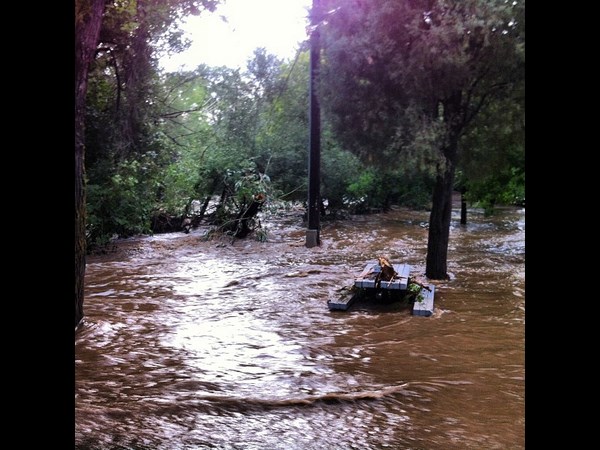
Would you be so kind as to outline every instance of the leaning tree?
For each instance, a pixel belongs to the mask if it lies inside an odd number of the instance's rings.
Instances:
[[[524,78],[524,0],[381,0],[376,2],[361,0],[321,0],[322,18],[320,23],[323,49],[322,82],[323,103],[338,135],[345,145],[368,163],[385,167],[408,163],[433,170],[435,181],[432,197],[425,275],[432,279],[447,279],[447,256],[455,173],[461,147],[461,139],[470,128],[476,126],[478,114],[486,109],[495,99],[509,97]]]

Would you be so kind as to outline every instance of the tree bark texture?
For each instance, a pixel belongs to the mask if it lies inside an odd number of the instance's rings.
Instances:
[[[447,128],[446,140],[441,150],[444,158],[444,163],[438,170],[432,198],[432,210],[430,215],[426,264],[426,276],[431,279],[443,280],[449,278],[447,271],[447,259],[452,208],[452,196],[454,189],[455,168],[457,161],[459,138],[464,127],[464,115],[462,111],[462,91],[456,90],[443,103],[443,118]]]
[[[86,221],[85,166],[85,102],[87,90],[89,67],[93,60],[98,42],[102,20],[102,16],[106,0],[78,0],[76,4],[75,25],[75,106],[74,122],[75,183],[74,187],[75,201],[75,250],[74,259],[75,328],[83,318],[84,289],[86,258],[86,237],[85,233]]]
[[[431,215],[430,213],[426,267],[426,276],[430,279],[448,279],[447,268],[447,258],[449,239],[449,232],[452,208],[452,197],[454,177],[454,167],[452,166],[437,176],[433,194]]]

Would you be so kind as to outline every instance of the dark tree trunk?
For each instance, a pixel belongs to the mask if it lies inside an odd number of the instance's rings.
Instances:
[[[433,193],[431,214],[429,224],[428,244],[426,262],[426,276],[431,279],[448,279],[447,266],[447,259],[452,207],[452,196],[454,189],[455,166],[457,161],[459,137],[464,126],[464,115],[461,110],[462,91],[456,90],[443,103],[443,119],[447,128],[446,142],[442,149],[442,153],[444,157],[444,164],[439,168]]]
[[[264,202],[264,198],[261,196],[255,196],[255,197],[250,205],[239,213],[237,220],[236,218],[237,226],[235,233],[235,238],[242,238],[246,237],[251,230],[250,222],[256,215],[260,210]]]
[[[211,195],[207,195],[199,213],[199,220],[202,220],[208,207],[211,197]]]
[[[213,193],[216,189],[219,182],[218,178],[214,178],[208,195],[207,195],[196,220],[197,220],[196,227],[200,222],[203,218],[205,214],[211,199]],[[222,198],[221,201],[223,200]]]
[[[87,90],[88,74],[90,65],[93,60],[98,42],[102,20],[102,16],[106,0],[78,0],[76,3],[75,32],[75,112],[74,116],[75,134],[74,152],[75,156],[75,237],[74,273],[75,277],[75,328],[83,318],[84,288],[86,257],[86,237],[85,233],[86,221],[85,168],[85,102]]]
[[[460,224],[462,225],[466,225],[467,223],[467,203],[464,195],[465,193],[465,188],[461,189],[461,215]]]
[[[430,215],[427,253],[426,264],[426,276],[431,279],[447,279],[447,256],[452,206],[452,197],[454,177],[454,169],[453,165],[437,176],[433,194],[432,205],[432,210]]]

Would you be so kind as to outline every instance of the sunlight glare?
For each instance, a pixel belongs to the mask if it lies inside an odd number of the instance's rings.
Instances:
[[[161,66],[170,72],[182,66],[186,69],[192,70],[202,63],[212,66],[227,66],[233,68],[245,68],[247,60],[252,58],[254,50],[259,47],[264,47],[268,52],[284,59],[292,59],[301,42],[307,39],[306,28],[308,24],[308,12],[313,0],[227,0],[213,13],[205,12],[198,16],[193,16],[184,23],[183,29],[193,42],[190,48],[184,52],[161,61]]]

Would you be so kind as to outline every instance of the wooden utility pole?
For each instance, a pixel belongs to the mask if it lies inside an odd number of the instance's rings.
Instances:
[[[311,14],[310,59],[310,77],[309,126],[310,130],[309,139],[309,151],[308,170],[309,174],[308,193],[308,228],[306,234],[306,247],[309,248],[320,245],[320,143],[320,110],[317,96],[317,92],[320,64],[319,21],[320,23],[320,9],[319,0],[313,0]]]

